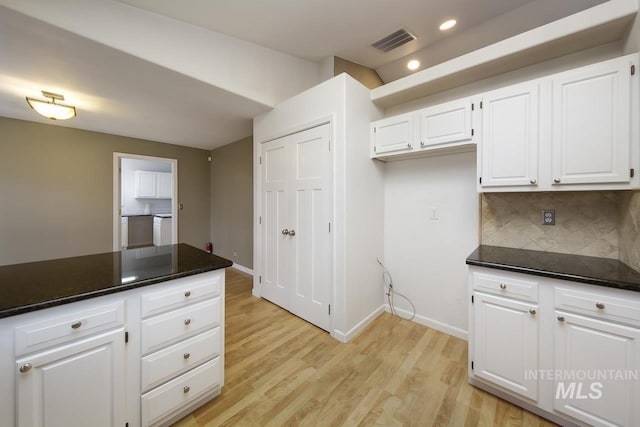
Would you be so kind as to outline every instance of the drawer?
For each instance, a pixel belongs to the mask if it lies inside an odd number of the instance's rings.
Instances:
[[[217,296],[221,294],[221,290],[223,277],[221,273],[212,273],[185,278],[176,280],[176,283],[165,289],[144,293],[141,295],[141,313],[142,317],[146,317],[164,312],[184,306],[188,304]]]
[[[605,290],[601,291],[582,291],[561,287],[556,287],[554,291],[555,308],[579,313],[596,317],[598,318],[640,326],[640,299],[625,299],[612,295]]]
[[[203,362],[220,355],[222,344],[222,339],[219,327],[195,336],[179,343],[163,349],[142,358],[141,373],[141,377],[142,391],[144,392],[165,382]]]
[[[203,396],[208,392],[212,392],[220,386],[222,375],[222,367],[221,358],[218,357],[143,395],[141,399],[142,425],[147,426],[165,420],[174,413]]]
[[[220,298],[215,298],[194,304],[166,313],[143,320],[141,328],[141,350],[143,355],[159,349],[163,347],[219,325],[221,316]]]
[[[495,275],[477,272],[473,272],[473,289],[501,295],[536,302],[538,301],[538,282],[513,278],[506,275]]]
[[[97,305],[92,307],[81,309],[73,309],[62,315],[52,316],[40,311],[36,321],[15,327],[15,349],[16,355],[20,355],[63,343],[124,325],[125,321],[125,301],[120,301],[115,303]]]

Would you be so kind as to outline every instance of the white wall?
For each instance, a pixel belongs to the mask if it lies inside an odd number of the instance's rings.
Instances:
[[[466,338],[467,328],[467,267],[464,260],[478,245],[479,200],[475,185],[476,166],[476,153],[462,153],[442,156],[390,162],[385,165],[385,225],[384,229],[385,247],[384,263],[392,275],[395,289],[408,297],[416,306],[416,321],[459,337]],[[411,306],[397,296],[394,303],[402,310],[401,314],[407,316]],[[433,209],[437,210],[438,220],[431,219]]]
[[[135,199],[135,170],[141,170],[159,172],[167,172],[171,173],[171,163],[167,162],[142,160],[136,159],[128,159],[124,158],[121,164],[121,207],[123,215],[132,215],[143,214],[145,209],[145,204],[149,204],[151,214],[162,213],[171,213],[171,199]]]

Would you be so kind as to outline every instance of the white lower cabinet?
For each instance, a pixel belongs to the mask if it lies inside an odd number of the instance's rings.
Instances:
[[[624,426],[640,426],[640,307],[640,293],[478,267],[470,266],[470,290],[472,301],[470,308],[469,360],[470,364],[469,379],[472,384],[485,389],[563,425]],[[520,287],[510,292],[514,284]]]
[[[474,373],[478,376],[533,401],[537,400],[538,385],[537,380],[527,377],[527,373],[538,369],[538,334],[537,305],[521,302],[512,299],[493,296],[481,293],[474,293],[474,339],[475,343],[474,366]]]
[[[0,319],[0,426],[35,427],[123,427],[167,425],[221,393],[224,380],[224,269],[209,272],[109,295]]]
[[[125,394],[123,393],[125,381],[125,356],[124,327],[110,332],[54,348],[45,352],[25,357],[16,361],[17,381],[17,426],[22,427],[86,426],[99,427],[125,425]]]
[[[571,416],[590,425],[613,426],[636,426],[640,424],[640,378],[638,378],[640,366],[640,329],[563,312],[556,310],[554,326],[554,370],[586,376],[585,380],[572,381],[562,378],[554,380],[554,409]],[[621,380],[627,374],[636,374],[636,380]]]

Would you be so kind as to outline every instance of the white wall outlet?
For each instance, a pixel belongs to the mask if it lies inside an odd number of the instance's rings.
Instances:
[[[542,225],[555,225],[555,210],[542,210]]]
[[[438,220],[439,218],[439,212],[438,208],[434,207],[433,206],[430,210],[431,212],[430,219],[433,220]]]

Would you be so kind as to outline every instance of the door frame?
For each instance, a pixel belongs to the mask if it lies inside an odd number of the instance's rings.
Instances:
[[[121,212],[120,208],[121,198],[121,181],[120,164],[122,159],[130,159],[156,161],[170,163],[173,182],[171,207],[172,211],[172,244],[178,244],[178,160],[176,159],[150,156],[126,153],[114,152],[113,155],[113,233],[113,251],[121,251]]]

